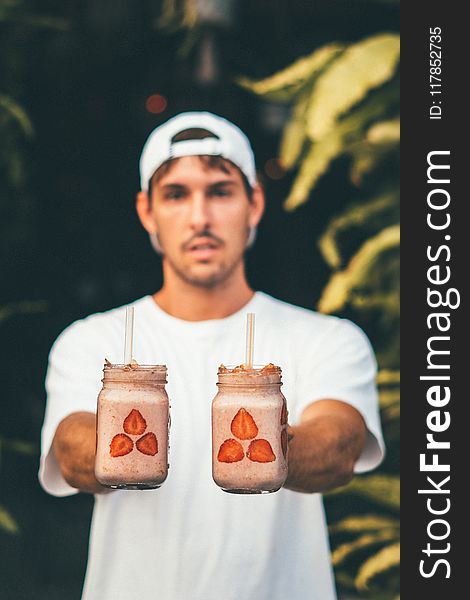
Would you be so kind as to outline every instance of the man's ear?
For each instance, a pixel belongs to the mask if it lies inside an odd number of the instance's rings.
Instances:
[[[137,193],[136,200],[136,210],[139,218],[143,226],[147,232],[151,234],[156,232],[156,227],[154,219],[152,213],[150,200],[147,192],[141,191]]]
[[[263,215],[265,207],[265,198],[264,191],[261,185],[258,183],[254,186],[250,203],[250,212],[249,223],[250,227],[256,227],[259,223]]]

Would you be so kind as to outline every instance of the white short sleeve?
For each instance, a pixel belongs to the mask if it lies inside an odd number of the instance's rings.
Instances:
[[[355,465],[355,474],[371,470],[380,464],[383,459],[385,451],[380,421],[377,390],[375,381],[377,369],[375,358],[369,342],[362,330],[351,322],[344,319],[334,319],[317,344],[313,344],[312,351],[305,350],[305,361],[299,377],[301,410],[314,401],[322,399],[334,399],[343,401],[355,407],[364,418],[368,431],[368,438],[362,453]]]
[[[41,453],[39,475],[39,480],[45,491],[55,496],[67,496],[78,492],[78,490],[70,486],[63,478],[51,446],[58,424],[69,414],[81,411],[95,412],[97,396],[101,387],[102,370],[104,360],[99,347],[84,329],[91,329],[82,321],[78,321],[66,329],[58,338],[51,349],[46,380],[47,403],[41,437]]]

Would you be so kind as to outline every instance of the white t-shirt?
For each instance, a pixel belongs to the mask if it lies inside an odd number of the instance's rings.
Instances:
[[[316,399],[331,398],[346,401],[361,411],[369,431],[367,444],[356,465],[356,473],[370,470],[380,463],[384,453],[375,386],[376,363],[365,334],[351,322],[290,305],[258,291],[243,309],[224,319],[190,322],[177,319],[162,311],[149,295],[135,302],[135,357],[141,364],[166,364],[168,368],[167,389],[171,402],[170,467],[167,480],[160,489],[148,491],[118,491],[96,496],[90,535],[89,557],[83,596],[85,600],[263,600],[332,600],[336,599],[321,495],[295,492],[285,489],[269,495],[244,496],[227,494],[217,487],[211,477],[211,402],[216,393],[217,368],[221,364],[243,363],[246,312],[256,312],[255,363],[281,365],[291,425],[297,423],[304,408]],[[40,482],[46,491],[58,497],[77,493],[62,477],[50,445],[58,424],[66,415],[78,411],[95,411],[105,357],[113,363],[122,363],[125,306],[75,322],[60,335],[51,351],[46,384],[48,399],[42,435]]]

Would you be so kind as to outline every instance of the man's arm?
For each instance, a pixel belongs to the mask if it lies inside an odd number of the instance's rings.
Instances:
[[[53,440],[52,447],[63,476],[69,485],[87,493],[103,493],[109,491],[97,481],[94,474],[96,439],[96,415],[89,412],[76,412],[67,416],[59,423]]]
[[[326,491],[348,483],[352,479],[354,466],[366,442],[367,432],[365,423],[359,412],[353,406],[341,401],[325,399],[311,404],[304,411],[299,425],[290,427],[289,433],[294,436],[289,443],[288,476],[284,487],[295,491],[312,493]]]

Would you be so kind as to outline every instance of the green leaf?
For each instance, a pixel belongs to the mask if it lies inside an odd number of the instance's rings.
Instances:
[[[357,589],[363,591],[367,590],[369,582],[376,576],[394,567],[398,567],[400,563],[400,543],[398,542],[382,549],[363,563],[359,569],[355,582]]]
[[[0,529],[2,529],[7,533],[14,535],[19,532],[19,527],[15,520],[9,512],[0,504]]]
[[[385,408],[381,412],[381,417],[383,424],[389,426],[390,422],[400,419],[401,409],[400,403],[396,403],[398,404],[391,405]]]
[[[387,389],[383,389],[379,391],[380,399],[380,404],[381,408],[385,408],[396,404],[400,402],[400,389],[394,389],[391,390]]]
[[[352,533],[370,531],[380,531],[386,529],[398,529],[400,525],[399,520],[395,518],[372,514],[366,514],[364,515],[356,515],[347,517],[332,525],[329,528],[330,533],[344,533],[348,532]]]
[[[198,11],[197,2],[194,2],[194,0],[184,0],[184,10],[182,24],[184,27],[189,28],[196,26],[198,19]]]
[[[33,126],[27,114],[23,108],[15,101],[10,97],[4,94],[0,94],[0,108],[7,112],[11,117],[13,117],[20,127],[25,135],[30,138],[32,137],[34,133]]]
[[[335,579],[338,586],[344,589],[351,590],[355,590],[354,578],[346,572],[340,571],[335,570]]]
[[[388,160],[390,160],[396,154],[398,164],[398,148],[390,145],[374,146],[368,144],[363,145],[354,152],[352,164],[350,170],[350,179],[353,185],[360,188],[364,183],[366,177],[370,175]]]
[[[383,369],[378,372],[377,377],[377,384],[381,385],[400,384],[400,371]]]
[[[357,476],[346,486],[328,493],[334,495],[349,493],[355,494],[376,502],[381,505],[394,509],[398,509],[400,505],[400,481],[398,476],[377,474],[366,476]]]
[[[394,144],[399,143],[400,137],[400,118],[380,122],[378,122],[371,126],[367,133],[367,141],[373,145]]]
[[[398,290],[393,290],[389,293],[374,293],[371,295],[358,294],[356,291],[352,291],[348,299],[348,303],[357,311],[376,311],[374,312],[380,311],[382,314],[382,318],[385,318],[389,320],[400,315],[400,295]]]
[[[384,252],[388,250],[399,246],[400,236],[400,229],[398,225],[394,225],[384,229],[376,235],[366,241],[350,261],[346,269],[333,274],[325,288],[319,302],[318,307],[321,312],[330,313],[339,311],[345,306],[352,290],[357,286],[361,285],[367,278],[369,273]]]
[[[302,152],[307,138],[306,133],[306,125],[305,116],[308,105],[309,97],[309,93],[304,93],[300,95],[293,109],[291,118],[285,127],[283,133],[280,146],[280,157],[283,167],[287,169],[293,167]]]
[[[350,148],[349,152],[352,156],[353,160],[350,173],[350,178],[353,184],[358,188],[363,182],[364,178],[375,170],[387,160],[395,158],[396,163],[398,163],[399,144],[400,135],[399,124],[399,119],[391,121],[383,121],[373,124],[367,132],[364,138],[355,145]]]
[[[347,116],[338,123],[324,139],[312,143],[302,160],[299,172],[296,177],[289,195],[284,204],[285,210],[293,210],[306,202],[311,190],[320,178],[328,169],[332,161],[348,150],[350,146],[356,144],[363,134],[363,130],[376,119],[382,117],[389,104],[395,102],[398,96],[397,86],[386,87],[374,93],[364,104],[350,112]]]
[[[363,226],[373,219],[378,217],[398,204],[398,196],[394,193],[388,193],[375,198],[371,201],[364,202],[354,205],[338,216],[331,220],[325,232],[319,240],[319,247],[322,254],[329,266],[336,269],[342,264],[342,258],[337,241],[339,235],[350,228]]]
[[[396,529],[391,530],[385,530],[378,533],[370,534],[365,534],[352,541],[340,545],[333,551],[331,556],[332,564],[336,567],[338,566],[357,552],[366,548],[382,544],[398,538],[398,534]]]
[[[302,162],[300,169],[294,181],[289,194],[284,204],[286,210],[291,211],[297,208],[308,200],[310,191],[315,185],[318,180],[327,170],[332,160],[340,155],[343,149],[343,142],[340,130],[336,130],[329,136],[318,142],[311,145],[309,150]]]
[[[193,0],[163,0],[162,7],[162,12],[160,17],[157,21],[157,27],[164,29],[171,33],[184,28],[190,29],[196,26],[197,22],[197,8]]]
[[[383,84],[393,76],[399,59],[399,36],[395,34],[378,34],[350,46],[319,76],[315,84],[315,89],[309,108],[307,119],[308,134],[312,140],[318,140],[325,136],[332,128],[339,117],[361,101],[367,95],[369,91]]]
[[[10,450],[15,453],[25,455],[33,456],[39,454],[36,446],[34,443],[16,439],[6,439],[0,437],[0,442],[3,448]]]
[[[242,77],[235,79],[238,84],[257,95],[269,100],[282,101],[290,101],[299,92],[306,82],[319,74],[343,49],[345,45],[339,44],[329,44],[316,50],[311,54],[296,61],[284,69],[264,79],[256,81],[248,78]]]
[[[395,78],[382,86],[369,92],[366,98],[357,105],[353,107],[344,115],[339,118],[338,124],[347,124],[350,130],[355,132],[360,131],[361,136],[356,136],[353,140],[354,145],[365,140],[368,130],[374,123],[382,121],[391,114],[397,114],[399,110],[400,93],[398,80]]]
[[[26,314],[34,314],[46,312],[49,307],[49,302],[42,300],[36,301],[21,301],[0,306],[0,326],[3,320],[4,321],[15,316]]]

